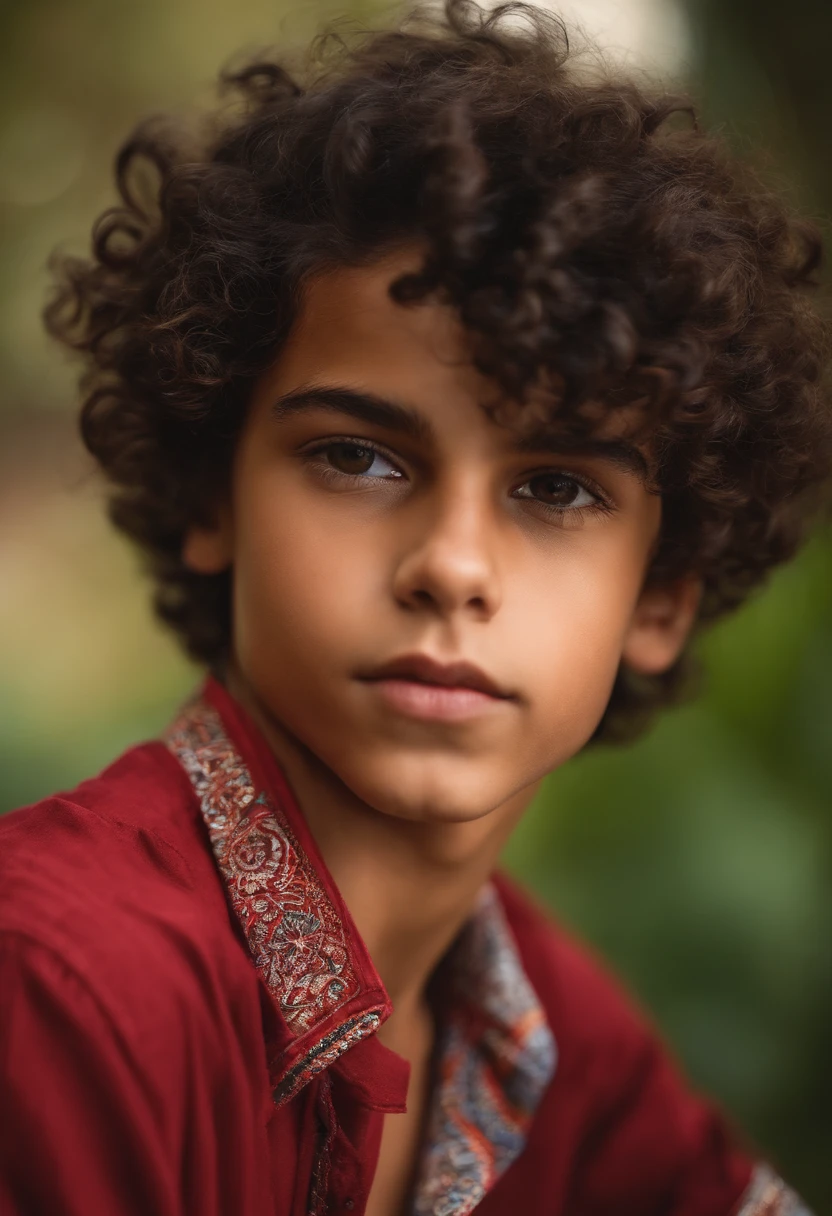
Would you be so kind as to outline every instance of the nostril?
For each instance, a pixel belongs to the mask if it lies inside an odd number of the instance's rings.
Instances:
[[[412,606],[425,607],[431,607],[435,604],[435,599],[430,592],[424,589],[413,589],[406,599]]]

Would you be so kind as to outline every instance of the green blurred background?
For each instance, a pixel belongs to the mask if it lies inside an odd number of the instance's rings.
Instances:
[[[704,643],[705,693],[696,704],[670,714],[636,747],[581,756],[553,779],[512,843],[507,861],[616,966],[652,1013],[697,1084],[715,1093],[818,1212],[832,1211],[832,762],[832,543],[823,536],[732,621],[716,629]],[[156,731],[199,676],[151,620],[137,562],[102,520],[101,491],[75,441],[73,370],[40,334],[39,313],[46,287],[45,260],[54,246],[84,249],[91,218],[112,199],[108,166],[128,126],[149,111],[204,103],[217,68],[237,51],[304,41],[322,20],[345,13],[376,21],[386,11],[378,0],[141,0],[6,0],[0,7],[0,811],[34,799],[93,772],[127,745]],[[628,60],[689,84],[701,98],[703,114],[824,225],[832,197],[832,73],[832,5],[822,0],[687,0],[571,0],[558,8]]]

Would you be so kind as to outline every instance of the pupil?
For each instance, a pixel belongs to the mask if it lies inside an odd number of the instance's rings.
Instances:
[[[356,474],[367,472],[373,464],[375,453],[372,449],[356,444],[344,444],[333,445],[330,455],[331,462],[342,472]]]
[[[579,490],[578,484],[570,478],[548,474],[533,479],[532,486],[535,496],[552,505],[565,506],[571,504],[577,497]]]

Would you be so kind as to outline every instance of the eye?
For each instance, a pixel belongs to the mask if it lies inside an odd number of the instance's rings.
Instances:
[[[536,474],[513,492],[516,497],[532,499],[551,507],[562,510],[577,510],[597,505],[600,497],[588,489],[576,479],[565,474],[551,471]]]
[[[315,453],[322,457],[330,468],[348,476],[376,478],[400,478],[403,473],[375,447],[355,441],[339,440],[328,444]]]

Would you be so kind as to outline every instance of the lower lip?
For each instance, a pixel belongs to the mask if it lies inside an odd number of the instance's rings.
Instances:
[[[413,718],[430,721],[461,721],[478,717],[508,702],[508,698],[495,697],[475,689],[464,687],[436,685],[398,678],[386,678],[367,682],[377,690],[384,704],[390,709]]]

